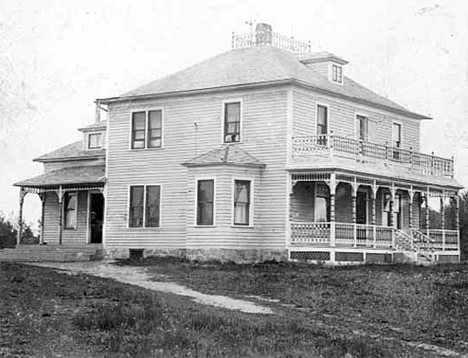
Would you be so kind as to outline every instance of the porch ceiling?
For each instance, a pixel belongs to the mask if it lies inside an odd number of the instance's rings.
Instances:
[[[54,171],[28,179],[13,184],[14,186],[36,188],[43,188],[52,186],[63,185],[69,186],[73,185],[94,184],[104,184],[106,180],[105,175],[105,166],[102,165],[98,166],[83,166],[66,168]]]

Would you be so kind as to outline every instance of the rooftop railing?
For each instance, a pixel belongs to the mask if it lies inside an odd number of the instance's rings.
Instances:
[[[454,172],[454,167],[453,158],[449,159],[427,154],[416,152],[411,149],[405,149],[369,142],[342,137],[331,134],[329,135],[299,136],[293,138],[293,157],[302,157],[317,154],[324,154],[328,153],[333,155],[352,158],[370,162],[384,162],[398,166],[407,168],[420,174],[426,175],[448,177],[453,178]]]
[[[307,53],[311,52],[311,42],[304,42],[297,40],[293,37],[289,37],[272,31],[256,31],[255,33],[237,34],[232,33],[232,48],[235,49],[256,46],[270,45],[276,47],[299,53]]]

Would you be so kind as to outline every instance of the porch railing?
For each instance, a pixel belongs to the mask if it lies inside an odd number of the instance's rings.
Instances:
[[[400,248],[409,251],[416,251],[425,252],[459,250],[459,234],[457,230],[450,230],[432,229],[428,230],[416,229],[410,229],[398,230],[392,227],[383,226],[336,222],[290,222],[291,234],[291,244],[296,245],[300,244],[311,245],[341,246],[356,247],[391,248]]]
[[[449,159],[427,154],[416,152],[411,149],[403,149],[380,144],[362,141],[330,134],[331,135],[325,135],[303,136],[293,137],[293,156],[298,157],[324,153],[356,159],[360,158],[374,162],[379,162],[384,161],[396,165],[405,167],[415,171],[420,174],[449,177],[453,177],[454,172],[453,159]]]
[[[393,238],[392,232],[393,228],[384,226],[334,222],[291,222],[291,244],[326,244],[330,246],[348,246],[387,247],[391,247]]]
[[[429,229],[428,229],[421,229],[422,234],[423,233],[431,239],[434,250],[440,250],[444,251],[459,250],[460,245],[459,238],[459,232],[456,230]]]

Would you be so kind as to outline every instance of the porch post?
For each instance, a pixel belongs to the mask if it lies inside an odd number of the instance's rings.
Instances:
[[[396,191],[393,185],[392,186],[390,189],[390,198],[389,207],[390,211],[389,216],[389,221],[390,227],[392,227],[393,228],[395,224],[394,221],[394,203],[396,192]]]
[[[41,226],[40,239],[39,243],[41,246],[44,242],[44,225],[45,211],[45,207],[46,193],[44,192],[38,194],[41,200],[41,204],[42,208],[41,213]]]
[[[441,220],[442,238],[442,250],[445,251],[445,220],[444,207],[445,197],[445,193],[443,192],[440,198],[440,210]]]
[[[357,186],[356,179],[355,177],[355,181],[352,185],[352,212],[353,232],[354,244],[355,248],[357,245],[357,232],[356,221],[357,217],[356,212],[356,206],[357,190]]]
[[[333,247],[335,246],[335,232],[336,234],[335,225],[335,205],[336,183],[336,174],[332,172],[330,179],[329,187],[330,189],[330,246]]]
[[[429,237],[430,221],[429,205],[429,201],[430,193],[429,188],[427,188],[426,196],[425,205],[426,210],[425,215],[426,224],[427,234]]]
[[[21,242],[23,223],[23,210],[24,198],[26,194],[26,193],[23,187],[20,187],[19,200],[19,216],[18,221],[17,240],[16,246],[18,249]]]
[[[375,184],[370,188],[372,188],[371,193],[372,194],[371,199],[372,210],[371,215],[371,224],[373,227],[373,247],[375,248],[377,245],[377,240],[376,233],[377,235],[376,228],[376,204],[377,188]]]
[[[412,188],[409,192],[409,228],[412,228],[413,226],[413,208],[414,192]]]
[[[63,223],[63,192],[61,184],[59,187],[59,190],[56,192],[58,196],[59,217],[59,221],[58,240],[60,246],[62,243]]]

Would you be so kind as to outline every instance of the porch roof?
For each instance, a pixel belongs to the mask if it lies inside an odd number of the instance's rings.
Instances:
[[[229,165],[264,168],[266,165],[235,144],[226,144],[205,153],[180,164],[188,167],[199,166],[225,165]]]
[[[101,165],[99,166],[82,166],[65,168],[50,172],[28,179],[12,184],[15,186],[37,188],[43,188],[53,186],[63,185],[67,186],[89,184],[104,184],[106,180],[105,175],[105,166]]]
[[[105,157],[106,153],[106,149],[83,150],[83,140],[80,140],[67,145],[33,159],[33,161],[40,162],[47,162],[69,160],[79,160],[101,158]]]

